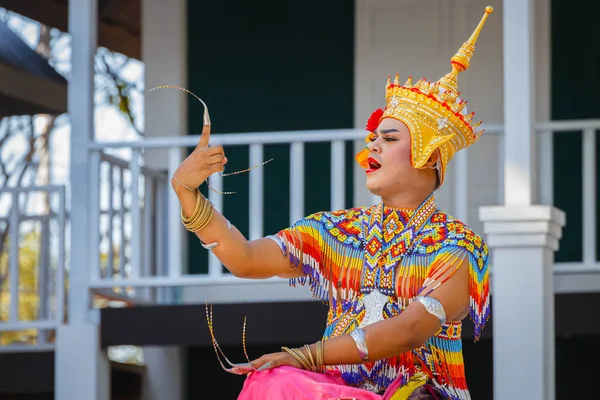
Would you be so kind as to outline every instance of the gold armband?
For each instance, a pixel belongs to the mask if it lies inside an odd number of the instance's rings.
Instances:
[[[198,188],[196,191],[197,195],[197,199],[195,208],[192,214],[189,218],[184,215],[183,207],[181,210],[181,219],[184,226],[189,232],[196,232],[201,230],[207,226],[214,214],[214,205],[199,192]]]

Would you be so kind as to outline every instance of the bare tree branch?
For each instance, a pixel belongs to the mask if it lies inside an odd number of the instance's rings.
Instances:
[[[25,186],[27,184],[34,184],[38,173],[42,175],[38,177],[42,183],[51,183],[50,172],[53,166],[51,161],[50,146],[52,133],[67,119],[49,115],[48,123],[41,133],[36,135],[33,118],[16,116],[0,119],[0,188]],[[136,120],[132,98],[141,94],[142,90],[137,82],[125,80],[123,71],[130,66],[131,59],[103,48],[98,48],[96,55],[96,63],[95,68],[101,84],[96,86],[105,96],[103,100],[108,104],[115,106],[125,118],[138,135],[143,135],[142,130],[138,128],[139,121]],[[70,34],[41,25],[36,51],[61,73],[67,77],[70,72],[70,60],[65,55],[72,44]],[[17,30],[24,28],[25,23],[14,19],[10,13],[0,7],[0,20],[7,20],[11,17],[11,27],[15,25]],[[5,223],[0,228],[0,255],[4,251],[8,240],[9,224]],[[25,149],[7,150],[11,141],[25,138],[26,144]],[[6,273],[0,276],[0,288],[6,277]],[[50,208],[49,199],[46,197],[46,208]],[[18,208],[18,203],[12,205]]]

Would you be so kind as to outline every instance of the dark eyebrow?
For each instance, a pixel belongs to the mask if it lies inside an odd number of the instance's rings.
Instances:
[[[400,132],[396,129],[393,128],[389,129],[385,129],[379,130],[378,134],[387,134],[395,132]]]

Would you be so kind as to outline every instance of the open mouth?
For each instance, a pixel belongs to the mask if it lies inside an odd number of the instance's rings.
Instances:
[[[380,168],[381,168],[381,164],[371,157],[369,157],[368,160],[368,167],[366,171],[366,173],[370,173],[374,172]]]

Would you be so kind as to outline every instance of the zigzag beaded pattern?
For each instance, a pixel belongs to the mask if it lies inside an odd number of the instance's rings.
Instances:
[[[329,303],[327,326],[323,335],[324,340],[348,333],[357,327],[365,316],[365,309],[359,304],[364,285],[370,283],[362,279],[369,255],[368,244],[364,231],[364,222],[377,213],[377,206],[314,214],[298,222],[294,226],[279,233],[293,268],[301,268],[305,276],[290,283],[309,283],[314,295]],[[404,240],[393,241],[399,246],[396,252],[390,251],[384,265],[395,260],[397,268],[387,268],[398,274],[391,286],[390,302],[383,308],[383,318],[390,318],[400,314],[420,290],[427,289],[424,284],[430,277],[431,266],[443,255],[459,251],[466,252],[469,264],[470,314],[475,326],[475,337],[478,338],[489,316],[488,250],[484,240],[463,223],[440,211],[436,211],[423,225],[408,252],[401,254]],[[436,335],[418,349],[400,356],[374,363],[367,363],[358,368],[354,366],[338,366],[330,367],[342,373],[342,377],[348,384],[375,391],[379,391],[400,375],[405,384],[417,368],[428,374],[434,383],[451,399],[470,399],[464,376],[461,337],[462,325],[460,321],[445,323]],[[391,209],[383,209],[384,227],[393,220],[390,226],[397,224],[397,230],[393,233],[386,233],[384,228],[380,233],[389,239],[403,229],[411,215],[406,212],[393,212],[398,218],[390,217]],[[396,282],[407,281],[412,289],[408,298],[399,297]],[[388,280],[381,280],[381,274],[378,281],[388,287]]]

